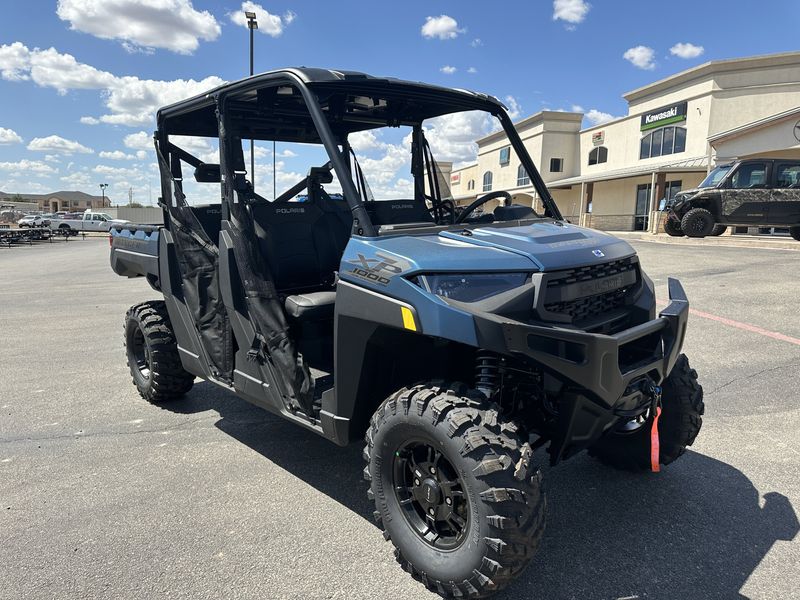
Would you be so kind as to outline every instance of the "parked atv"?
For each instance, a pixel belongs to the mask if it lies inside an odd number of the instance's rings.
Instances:
[[[499,100],[485,95],[343,71],[286,68],[235,82],[160,110],[155,142],[161,175],[164,227],[113,225],[111,265],[120,276],[144,276],[165,299],[132,306],[125,320],[125,345],[134,383],[145,400],[160,404],[183,396],[199,376],[342,446],[364,438],[365,475],[378,522],[403,568],[431,589],[447,597],[483,597],[508,585],[529,563],[543,534],[546,505],[536,449],[545,448],[553,465],[586,449],[606,464],[629,470],[654,470],[679,458],[699,433],[703,408],[702,388],[682,351],[689,306],[679,281],[669,279],[669,305],[657,315],[653,286],[627,242],[565,222]],[[464,111],[477,111],[499,123],[544,205],[543,214],[512,202],[508,191],[492,191],[458,207],[433,157],[425,128],[432,120]],[[305,143],[325,148],[327,163],[310,167],[305,177],[270,201],[255,191],[243,148],[249,139]],[[410,153],[409,198],[374,199],[366,175],[380,166],[362,169],[351,142],[374,130],[382,141],[394,135]],[[178,136],[203,136],[219,142],[219,164],[205,163],[177,144]],[[215,186],[222,204],[192,205],[186,195],[195,183]],[[494,211],[476,217],[481,206],[501,199]],[[334,174],[342,195],[332,193]]]

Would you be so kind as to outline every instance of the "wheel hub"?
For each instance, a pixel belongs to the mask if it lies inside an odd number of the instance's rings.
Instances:
[[[420,486],[416,486],[416,489],[421,497],[422,503],[430,507],[435,507],[442,502],[442,492],[438,482],[431,478],[428,478],[423,481]]]

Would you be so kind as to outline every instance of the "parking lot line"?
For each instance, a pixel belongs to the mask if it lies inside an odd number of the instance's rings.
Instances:
[[[746,331],[759,334],[768,337],[800,346],[800,339],[777,332],[764,329],[755,325],[750,324],[708,313],[692,308],[689,309],[690,314],[703,318],[711,320],[733,327]]]
[[[800,346],[800,339],[777,332],[765,329],[758,326],[705,312],[690,307],[689,312],[692,315],[711,320],[745,331],[765,336],[770,338]],[[656,302],[660,306],[667,306],[666,302],[660,300]]]

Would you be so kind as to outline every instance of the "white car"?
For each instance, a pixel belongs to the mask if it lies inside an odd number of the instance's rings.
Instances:
[[[29,228],[40,227],[46,227],[50,225],[50,220],[47,215],[27,215],[20,219],[19,219],[17,223],[19,227],[25,227]]]
[[[87,210],[81,219],[50,219],[50,229],[68,229],[74,231],[91,231],[106,232],[113,226],[129,223],[129,221],[120,219],[116,219],[105,213],[94,212]]]

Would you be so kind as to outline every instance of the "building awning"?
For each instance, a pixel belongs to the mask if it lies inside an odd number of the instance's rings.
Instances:
[[[709,136],[708,141],[713,147],[717,142],[739,136],[771,125],[784,120],[793,119],[800,115],[800,107],[796,107],[789,110],[739,126],[735,128],[728,130]]]
[[[595,173],[552,181],[546,185],[551,189],[562,189],[585,183],[621,179],[659,173],[695,171],[700,172],[707,171],[709,164],[708,156],[703,156],[675,161],[667,163],[646,165]]]

